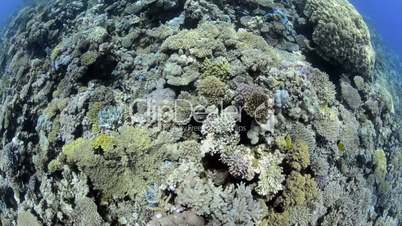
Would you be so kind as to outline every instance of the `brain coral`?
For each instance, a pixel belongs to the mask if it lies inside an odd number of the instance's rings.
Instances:
[[[307,0],[304,12],[310,22],[313,26],[313,30],[312,39],[316,46],[319,55],[329,61],[333,61],[337,64],[342,65],[345,69],[368,76],[374,65],[375,57],[375,53],[370,41],[371,40],[369,30],[363,19],[353,6],[345,0]]]

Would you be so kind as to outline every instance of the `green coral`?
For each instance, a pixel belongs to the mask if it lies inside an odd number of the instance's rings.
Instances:
[[[126,196],[132,197],[140,193],[144,193],[147,187],[153,180],[157,180],[159,174],[157,169],[161,163],[163,154],[157,150],[152,149],[151,140],[148,133],[145,129],[127,126],[122,128],[112,137],[108,135],[100,135],[94,139],[89,139],[79,138],[72,142],[63,146],[62,152],[57,159],[65,164],[76,165],[85,174],[89,177],[93,184],[95,189],[101,191],[103,201],[107,201],[113,198],[122,198]],[[95,152],[100,148],[106,152]]]
[[[309,148],[307,144],[301,140],[296,140],[295,144],[291,152],[290,159],[290,164],[292,168],[298,171],[300,171],[307,168],[310,164],[310,159]]]
[[[121,146],[125,147],[126,150],[131,153],[132,152],[143,152],[151,147],[151,139],[148,130],[141,128],[128,126],[124,126],[119,129],[119,135],[116,139],[116,142]]]
[[[375,53],[371,44],[371,39],[369,30],[362,17],[353,6],[347,0],[307,0],[305,6],[304,13],[313,27],[313,31],[312,38],[317,47],[318,53],[327,60],[332,60],[346,68],[362,75],[369,76],[373,68],[375,59]]]
[[[116,145],[116,141],[115,141],[114,137],[111,136],[106,134],[102,134],[98,136],[92,141],[92,148],[96,150],[99,149],[106,152],[113,148],[114,145]]]
[[[61,113],[60,112],[67,106],[68,102],[68,99],[66,98],[61,99],[57,98],[54,98],[47,106],[44,110],[44,114],[50,119]]]
[[[289,175],[286,181],[286,189],[283,195],[285,200],[284,203],[285,207],[298,206],[302,206],[312,204],[313,201],[317,199],[319,193],[315,180],[309,175],[303,175],[298,172],[294,171]]]
[[[384,179],[387,172],[387,159],[385,153],[383,149],[379,149],[375,151],[374,156],[375,174],[378,179],[379,180]]]
[[[290,218],[288,210],[281,213],[278,213],[274,211],[269,211],[269,212],[260,225],[261,226],[288,226],[290,223]]]
[[[53,173],[60,169],[61,169],[62,165],[62,163],[58,160],[60,159],[55,159],[51,161],[50,161],[48,165],[48,169],[49,173]]]
[[[98,114],[102,109],[104,105],[104,103],[102,102],[92,102],[89,106],[88,111],[86,116],[88,117],[92,125],[92,132],[95,133],[99,133],[100,131],[100,127],[99,123]]]
[[[292,141],[291,136],[287,135],[288,136],[282,136],[276,137],[275,142],[278,148],[282,151],[289,151],[293,149],[293,145]]]
[[[340,153],[343,154],[346,150],[346,148],[344,144],[340,142],[338,142],[337,146]]]
[[[204,62],[202,66],[202,72],[203,70],[202,76],[204,77],[213,76],[222,79],[227,79],[229,75],[230,71],[230,65],[226,58],[219,57],[219,58],[213,60],[207,59]]]
[[[52,125],[51,131],[50,131],[48,135],[48,139],[49,143],[52,143],[56,141],[59,135],[60,131],[60,120],[59,122],[60,117],[59,116],[55,116],[57,117],[53,120]]]
[[[62,52],[63,46],[64,48],[63,42],[61,42],[53,48],[50,55],[50,58],[53,62],[59,55],[60,57],[60,55]]]
[[[95,63],[99,56],[99,53],[98,53],[94,51],[89,51],[81,55],[80,60],[81,64],[85,66],[87,66],[91,65]]]
[[[91,199],[87,197],[83,197],[76,201],[76,206],[74,210],[74,216],[75,224],[73,225],[82,226],[100,226],[104,225],[103,219],[102,218],[98,212],[96,203]]]
[[[197,87],[198,93],[203,96],[207,98],[208,102],[211,104],[219,104],[224,100],[226,93],[226,84],[216,77],[214,76],[209,76],[200,80]]]

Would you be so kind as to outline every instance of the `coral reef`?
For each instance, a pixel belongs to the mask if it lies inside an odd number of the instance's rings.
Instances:
[[[270,0],[220,1],[198,0],[164,0],[90,1],[57,0],[30,6],[20,12],[5,30],[0,49],[0,225],[132,225],[136,226],[187,225],[199,226],[208,225],[242,226],[263,225],[400,225],[402,221],[402,156],[401,85],[395,79],[398,69],[383,54],[362,18],[347,0],[308,0],[298,1]]]
[[[374,65],[375,59],[375,52],[370,41],[371,40],[369,30],[362,17],[350,3],[346,0],[331,0],[327,1],[319,0],[307,0],[304,10],[304,14],[312,25],[314,30],[312,36],[318,52],[321,56],[328,60],[333,60],[346,69],[347,69],[370,78]]]

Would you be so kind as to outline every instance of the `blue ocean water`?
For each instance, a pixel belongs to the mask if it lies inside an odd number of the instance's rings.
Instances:
[[[0,27],[3,27],[18,10],[23,7],[26,2],[27,1],[19,0],[2,0],[0,3]]]
[[[368,23],[375,28],[376,31],[379,32],[385,44],[402,58],[402,0],[349,0],[365,18]],[[0,28],[4,26],[17,11],[25,5],[33,1],[31,0],[2,0],[0,3]]]
[[[402,58],[402,0],[350,0],[351,2],[365,18],[366,21],[378,32],[379,32],[386,46],[391,49]]]

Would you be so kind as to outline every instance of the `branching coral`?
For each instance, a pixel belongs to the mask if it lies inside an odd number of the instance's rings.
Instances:
[[[121,122],[123,114],[123,110],[121,107],[117,106],[108,106],[99,111],[98,115],[99,127],[104,130],[112,130],[118,127]]]
[[[228,150],[227,153],[223,153],[221,156],[221,161],[229,167],[229,172],[233,177],[249,180],[249,181],[253,179],[255,174],[255,170],[253,166],[255,159],[250,149],[244,146],[240,145],[237,146],[231,147],[230,148],[234,150]]]
[[[264,196],[271,195],[275,194],[283,189],[282,183],[285,179],[282,168],[280,165],[284,159],[284,155],[277,151],[278,152],[272,153],[268,153],[263,156],[259,162],[259,172],[260,172],[258,184],[256,190],[259,194]]]
[[[99,149],[106,152],[110,150],[116,143],[114,137],[105,134],[101,134],[94,139],[92,143],[92,147],[94,150],[98,150]]]
[[[202,141],[201,152],[204,154],[208,153],[213,154],[224,154],[233,149],[229,148],[237,145],[240,140],[239,133],[235,130],[236,122],[236,118],[233,112],[224,112],[219,115],[213,113],[209,114],[207,118],[204,122],[201,129],[201,133],[207,137]]]
[[[254,225],[260,222],[262,215],[259,203],[255,200],[251,194],[251,189],[242,184],[240,184],[236,189],[234,186],[230,186],[224,189],[220,187],[217,187],[210,182],[205,182],[198,178],[194,178],[191,180],[185,180],[183,184],[179,187],[178,195],[175,200],[176,203],[186,207],[189,207],[196,211],[197,214],[211,218],[212,224],[215,225]]]

